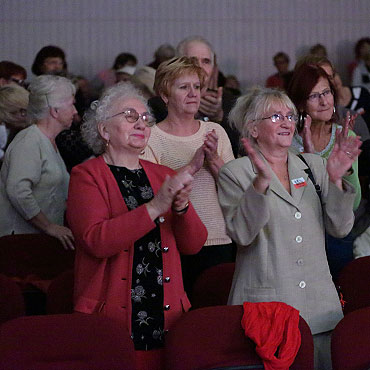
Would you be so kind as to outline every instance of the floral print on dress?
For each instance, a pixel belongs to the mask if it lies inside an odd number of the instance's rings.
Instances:
[[[135,350],[147,350],[164,347],[163,278],[163,265],[159,224],[158,220],[155,220],[156,227],[134,243],[134,250],[132,272],[131,297],[131,305],[132,309],[131,322],[132,331],[131,336],[134,342]],[[143,169],[131,170],[124,167],[110,166],[109,166],[116,180],[122,194],[123,200],[130,211],[146,203],[152,199],[154,195],[148,179]]]

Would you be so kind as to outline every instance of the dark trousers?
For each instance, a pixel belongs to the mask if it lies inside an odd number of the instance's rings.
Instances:
[[[181,256],[181,260],[184,288],[190,300],[193,286],[196,280],[203,270],[221,263],[235,262],[236,251],[236,247],[232,242],[232,244],[205,246],[204,245],[200,252],[194,255],[185,255]]]

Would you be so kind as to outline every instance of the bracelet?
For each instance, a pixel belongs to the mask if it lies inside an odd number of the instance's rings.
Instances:
[[[184,208],[180,210],[175,210],[177,209],[172,208],[175,213],[180,214],[186,213],[187,209],[188,211],[189,206],[189,202],[187,202]]]

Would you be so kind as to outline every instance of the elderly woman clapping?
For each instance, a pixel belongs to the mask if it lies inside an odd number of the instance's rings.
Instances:
[[[154,121],[144,99],[130,83],[121,83],[107,89],[99,101],[95,102],[82,127],[82,133],[85,140],[98,156],[72,169],[67,210],[67,218],[76,240],[75,311],[87,313],[99,313],[124,322],[134,342],[138,369],[161,369],[164,333],[183,312],[189,309],[190,305],[183,288],[180,260],[180,253],[189,254],[198,252],[206,239],[207,232],[188,200],[193,178],[187,170],[178,175],[169,168],[138,159],[147,144]]]
[[[342,317],[341,306],[329,270],[325,252],[325,229],[332,235],[342,237],[350,232],[354,218],[352,209],[355,196],[355,189],[342,178],[360,153],[360,140],[356,137],[338,136],[333,150],[327,161],[314,154],[303,154],[301,158],[289,150],[295,130],[297,118],[296,108],[284,92],[272,89],[256,88],[239,99],[230,116],[242,134],[244,147],[249,156],[231,161],[220,170],[219,181],[219,199],[225,218],[228,233],[238,245],[236,267],[228,304],[241,304],[245,302],[282,301],[295,307],[309,324],[314,337],[317,363],[324,367],[330,359],[330,346],[316,344],[329,342],[331,332]],[[320,187],[320,196],[315,188],[314,182]]]
[[[19,132],[9,146],[6,152],[1,170],[0,203],[0,235],[44,232],[59,239],[65,248],[73,248],[73,237],[71,231],[63,225],[69,178],[66,168],[55,144],[55,137],[62,131],[70,127],[76,110],[74,106],[74,97],[75,89],[71,82],[64,77],[52,76],[39,76],[30,84],[29,104],[27,110],[28,118],[33,124],[29,127]]]

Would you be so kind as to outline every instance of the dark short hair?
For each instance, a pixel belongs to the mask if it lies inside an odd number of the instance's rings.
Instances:
[[[31,69],[33,73],[37,76],[41,75],[43,74],[42,69],[42,67],[44,63],[47,58],[61,58],[63,62],[63,69],[67,71],[67,65],[64,51],[60,48],[56,46],[50,45],[42,48],[37,54],[34,61]]]
[[[276,60],[276,59],[280,58],[284,58],[287,63],[291,62],[290,61],[289,57],[286,53],[282,52],[278,52],[278,53],[274,55],[273,60],[275,64]]]
[[[307,64],[303,64],[294,71],[293,75],[288,88],[288,95],[295,105],[299,111],[303,111],[306,105],[308,97],[314,87],[318,82],[320,78],[325,78],[328,82],[331,89],[333,93],[334,99],[334,106],[337,102],[337,99],[335,89],[327,74],[324,69],[317,65]],[[337,118],[334,114],[333,118]]]
[[[360,56],[360,51],[363,45],[367,43],[370,45],[370,39],[369,37],[366,37],[362,38],[357,41],[354,49],[357,60]]]
[[[9,80],[12,76],[17,74],[21,74],[24,81],[27,77],[27,73],[25,69],[21,66],[10,61],[1,61],[0,64],[0,78],[5,78],[3,79]]]
[[[136,56],[130,53],[120,53],[115,59],[112,69],[117,70],[122,67],[126,65],[129,61],[132,61],[135,65],[137,64],[137,60]]]

